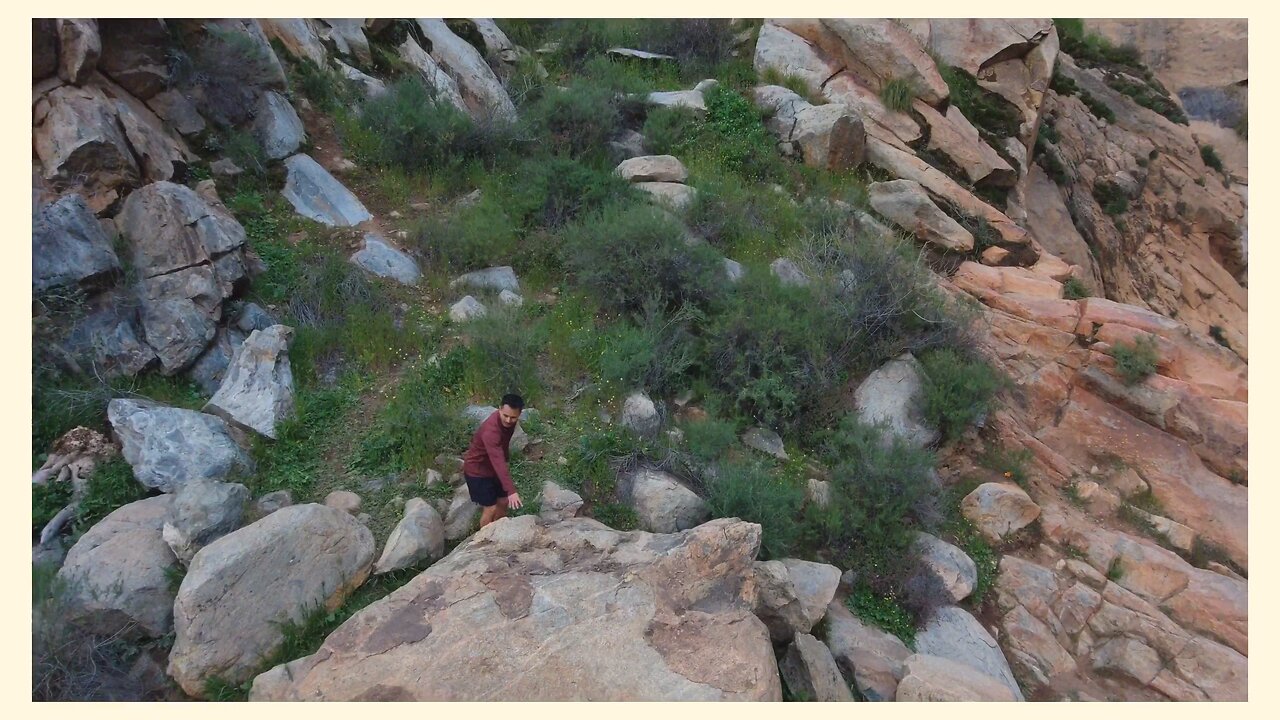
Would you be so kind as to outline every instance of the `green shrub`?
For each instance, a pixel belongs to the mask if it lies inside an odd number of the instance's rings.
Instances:
[[[550,90],[528,107],[523,119],[529,129],[528,133],[546,145],[545,149],[554,154],[566,154],[574,156],[603,152],[606,141],[618,133],[621,127],[620,101],[615,92],[608,88],[579,79],[571,82],[566,90]]]
[[[1086,91],[1081,89],[1079,96],[1081,100],[1095,117],[1105,120],[1110,124],[1114,124],[1116,120],[1115,114],[1110,107]]]
[[[924,372],[923,395],[922,401],[924,414],[929,423],[938,427],[947,441],[954,441],[971,425],[989,412],[996,392],[1001,388],[1002,382],[996,371],[982,359],[965,355],[951,348],[937,348],[919,356]]]
[[[1050,89],[1059,95],[1065,97],[1078,94],[1080,91],[1078,84],[1070,78],[1055,70],[1051,78]]]
[[[1221,159],[1211,145],[1202,145],[1200,148],[1200,155],[1205,165],[1221,173],[1226,173]]]
[[[1209,329],[1209,334],[1216,343],[1228,349],[1232,349],[1230,343],[1226,337],[1224,329],[1220,326],[1216,325],[1211,325]]]
[[[597,209],[627,194],[628,182],[609,171],[600,170],[568,157],[553,156],[532,158],[519,165],[509,179],[501,184],[501,203],[516,225],[523,228],[542,227],[552,229],[558,228],[586,212]]]
[[[1131,98],[1138,104],[1162,115],[1173,122],[1184,125],[1190,124],[1183,110],[1168,94],[1162,87],[1156,87],[1152,85],[1155,81],[1147,82],[1136,82],[1123,74],[1115,73],[1105,73],[1105,81],[1109,87]]]
[[[1128,210],[1129,199],[1122,188],[1117,184],[1100,179],[1095,182],[1092,191],[1092,195],[1104,212],[1113,217],[1119,216]]]
[[[757,461],[724,462],[713,480],[709,482],[707,502],[713,517],[735,517],[761,525],[761,559],[776,559],[793,556],[801,537],[800,511],[804,501],[804,491],[802,487],[782,477],[778,477]]]
[[[357,397],[354,386],[348,381],[331,388],[301,389],[295,396],[295,414],[277,426],[277,438],[273,441],[262,438],[255,443],[253,451],[257,472],[247,483],[256,494],[285,489],[289,490],[297,497],[305,496],[317,478],[328,440],[341,432],[343,419],[356,402]]]
[[[690,422],[683,426],[685,441],[691,454],[703,461],[711,461],[721,458],[728,449],[738,444],[737,423],[732,421],[709,418],[705,420]]]
[[[607,386],[621,390],[644,387],[652,394],[667,395],[677,391],[685,382],[686,374],[699,358],[691,328],[699,316],[694,310],[683,308],[674,314],[668,314],[654,302],[650,302],[634,322],[624,320],[614,325],[593,344],[599,349],[595,353],[580,345],[580,349],[594,359],[590,364]]]
[[[519,247],[519,226],[508,210],[505,200],[486,193],[477,204],[463,208],[450,215],[434,216],[413,225],[410,230],[409,245],[425,258],[429,265],[446,268],[451,272],[463,272],[496,265],[506,264]]]
[[[709,156],[719,168],[737,174],[750,181],[773,181],[781,178],[783,165],[773,137],[764,126],[761,111],[745,96],[723,85],[719,85],[704,94],[707,110],[703,131],[698,137],[697,150],[705,156]]]
[[[1065,167],[1058,157],[1056,152],[1041,136],[1037,141],[1036,146],[1037,154],[1035,160],[1057,185],[1064,185],[1068,180]]]
[[[589,291],[604,310],[620,314],[642,312],[653,301],[663,310],[674,311],[682,306],[705,307],[723,291],[723,263],[713,249],[704,245],[687,246],[684,241],[684,233],[678,222],[652,206],[614,203],[564,228],[563,238],[564,263],[580,286]]]
[[[1078,278],[1071,276],[1063,284],[1065,299],[1076,300],[1082,299],[1092,296],[1086,285]]]
[[[911,79],[893,78],[884,83],[879,94],[881,101],[887,109],[896,112],[908,112],[915,95],[915,89]]]
[[[352,105],[359,101],[360,94],[347,79],[333,69],[316,65],[310,58],[298,58],[290,68],[295,87],[320,110],[331,113],[338,111],[340,108]]]
[[[913,617],[905,607],[903,601],[894,594],[878,594],[865,585],[860,585],[853,590],[845,600],[846,607],[863,621],[876,626],[898,637],[909,648],[914,648],[916,631]]]
[[[491,303],[485,316],[473,320],[466,326],[466,333],[470,337],[475,363],[472,368],[484,386],[520,394],[527,398],[535,396],[540,385],[536,358],[546,344],[547,334],[545,320],[528,318],[525,310],[496,303]]]
[[[611,502],[592,507],[592,517],[613,529],[626,532],[639,529],[639,518],[635,510],[625,504],[616,502]]]
[[[90,478],[76,514],[75,523],[75,532],[84,532],[114,510],[129,503],[145,498],[148,493],[147,489],[136,480],[129,464],[123,458],[116,458],[98,466]]]
[[[956,107],[978,128],[995,137],[1016,137],[1021,121],[1020,113],[1015,107],[998,95],[983,88],[978,84],[975,78],[963,70],[945,64],[938,69],[948,86],[950,103]]]
[[[820,526],[814,529],[818,543],[839,567],[851,569],[875,594],[886,595],[898,593],[915,563],[914,534],[917,530],[929,531],[940,521],[936,505],[939,490],[930,476],[935,461],[931,452],[912,447],[896,436],[888,436],[879,428],[862,423],[854,414],[843,416],[838,426],[817,435],[823,459],[832,470],[831,512],[819,517]]]
[[[1114,358],[1117,371],[1126,385],[1138,384],[1156,372],[1159,360],[1156,340],[1153,335],[1145,335],[1137,338],[1134,343],[1116,342],[1108,353]]]
[[[682,153],[687,145],[695,140],[700,128],[699,121],[691,109],[682,107],[657,107],[648,113],[642,130],[647,149],[655,154],[671,154]]]
[[[274,58],[249,33],[206,24],[205,33],[187,54],[180,45],[171,50],[168,57],[171,82],[186,91],[195,101],[199,114],[220,128],[228,128],[238,125],[251,117],[261,93],[276,74]]]
[[[478,161],[490,166],[511,149],[515,142],[514,130],[507,122],[496,119],[477,123],[446,100],[436,98],[433,91],[417,78],[410,77],[393,82],[384,93],[365,102],[358,117],[338,125],[344,143],[356,158],[381,167],[397,167],[409,172],[431,171],[441,173],[457,172],[470,162]]]

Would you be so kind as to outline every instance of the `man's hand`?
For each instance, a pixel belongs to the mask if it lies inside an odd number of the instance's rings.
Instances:
[[[507,497],[508,505],[513,510],[519,509],[522,505],[522,502],[518,493],[513,493]]]

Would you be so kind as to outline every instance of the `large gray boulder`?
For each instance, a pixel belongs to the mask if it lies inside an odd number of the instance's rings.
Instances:
[[[669,182],[645,182],[633,182],[633,187],[647,193],[658,206],[675,211],[682,211],[688,208],[695,200],[697,196],[697,189],[681,183]]]
[[[959,548],[927,533],[917,532],[914,546],[919,555],[917,566],[906,582],[906,590],[909,598],[919,606],[925,607],[941,604],[954,604],[969,596],[977,586],[977,568],[973,560]]]
[[[998,644],[988,631],[970,614],[959,607],[950,606],[937,609],[917,634],[915,649],[919,653],[943,658],[966,665],[1006,686],[1018,701],[1023,700],[1023,695]]]
[[[373,233],[365,234],[363,248],[351,256],[350,261],[373,274],[382,277],[393,279],[402,284],[413,286],[417,284],[421,276],[417,263],[405,253],[393,247],[383,238]]]
[[[306,140],[306,133],[302,121],[288,99],[279,93],[267,90],[262,96],[257,106],[252,127],[252,133],[265,154],[270,160],[280,160],[296,152]]]
[[[146,279],[202,264],[211,264],[223,256],[239,249],[246,243],[246,233],[238,221],[220,204],[211,203],[191,188],[167,181],[159,181],[138,189],[129,195],[116,222],[128,248],[132,265]]]
[[[279,647],[284,639],[282,624],[299,622],[318,608],[336,609],[368,576],[376,550],[372,533],[348,514],[312,503],[283,508],[250,525],[220,538],[197,553],[173,603],[175,639],[169,660],[169,673],[190,696],[203,698],[206,681],[214,677],[236,684],[249,680],[261,660]]]
[[[176,130],[183,136],[194,136],[204,132],[208,126],[205,119],[200,115],[195,101],[181,90],[175,88],[158,93],[149,99],[146,104],[165,124]]]
[[[838,587],[841,571],[834,566],[794,559],[759,561],[754,566],[758,590],[755,614],[767,625],[774,643],[789,643],[796,635],[810,632],[825,615]]]
[[[853,702],[852,693],[841,674],[828,647],[811,635],[801,632],[788,647],[779,665],[780,674],[792,696],[801,700],[828,702],[840,701]]]
[[[552,700],[781,700],[781,687],[767,630],[751,614],[750,566],[759,545],[759,525],[722,519],[673,536],[617,532],[584,517],[542,526],[532,515],[494,522],[403,587],[356,614],[329,637],[316,653],[273,669],[255,678],[250,700]]]
[[[456,541],[466,537],[470,534],[481,513],[481,507],[471,500],[467,485],[461,484],[455,491],[444,513],[445,536],[448,541]]]
[[[123,292],[108,292],[96,297],[86,315],[74,324],[62,346],[83,370],[105,377],[134,376],[156,361],[156,353],[142,338],[142,332],[136,317],[135,300]]]
[[[240,427],[253,430],[274,440],[277,425],[292,415],[294,407],[293,379],[288,354],[288,347],[293,335],[293,329],[284,325],[275,325],[265,330],[254,330],[237,351],[217,392],[204,407],[205,411],[218,415]]]
[[[251,493],[245,486],[237,483],[224,483],[202,479],[185,483],[174,494],[172,518],[163,525],[162,538],[183,565],[188,565],[199,550],[215,540],[239,528]]]
[[[770,115],[765,125],[777,138],[784,152],[801,157],[806,165],[833,171],[845,170],[856,166],[864,161],[866,148],[866,132],[861,118],[847,106],[840,103],[833,103],[815,106],[793,91],[780,86],[767,85],[755,88],[754,95],[756,104]]]
[[[824,640],[846,679],[856,687],[863,698],[872,701],[891,701],[895,699],[899,682],[905,674],[904,663],[912,653],[899,638],[883,630],[865,623],[855,616],[841,603],[833,600],[827,608]]]
[[[619,422],[621,426],[640,436],[652,437],[656,435],[662,424],[662,419],[652,399],[645,392],[633,392],[624,401]]]
[[[402,44],[397,48],[400,59],[409,65],[426,85],[435,91],[435,102],[447,102],[463,113],[470,114],[471,110],[462,97],[461,91],[456,80],[445,71],[434,58],[419,46],[412,36],[408,36]]]
[[[952,252],[965,253],[974,249],[974,239],[972,234],[940,209],[916,181],[905,179],[872,183],[868,188],[868,200],[875,211],[906,231],[912,233],[921,241]]]
[[[82,197],[73,194],[65,196],[40,208],[33,216],[32,241],[32,289],[36,292],[43,292],[52,288],[80,284],[92,284],[120,271],[120,264],[108,236]]]
[[[620,500],[636,511],[641,528],[653,532],[674,532],[694,527],[706,521],[711,516],[706,502],[672,475],[655,469],[641,468],[618,479],[618,491]]]
[[[931,702],[1008,702],[1023,699],[997,680],[974,670],[971,666],[944,658],[917,653],[904,661],[904,676],[898,685],[896,699],[900,702],[924,701]]]
[[[442,19],[417,19],[417,24],[430,44],[430,55],[448,75],[455,80],[463,101],[472,117],[479,120],[515,121],[516,109],[502,84],[479,52],[467,42],[452,32]]]
[[[187,374],[199,385],[206,395],[211,396],[217,392],[236,353],[247,336],[236,327],[219,327],[212,342],[188,369]]]
[[[749,447],[772,456],[780,460],[788,460],[790,456],[786,453],[784,444],[780,436],[775,432],[763,426],[757,426],[749,429],[742,434],[742,442]]]
[[[351,192],[308,155],[300,154],[287,158],[284,162],[288,172],[286,184],[282,194],[292,205],[298,214],[329,226],[347,227],[357,225],[372,218],[369,212]]]
[[[182,270],[142,280],[137,287],[140,305],[139,316],[146,340],[160,361],[162,374],[173,375],[188,367],[199,357],[216,337],[223,293],[218,286],[216,272],[211,265],[197,265]]]
[[[133,469],[134,475],[143,485],[166,492],[174,492],[187,482],[199,479],[220,480],[241,472],[251,472],[254,464],[248,453],[233,440],[224,421],[212,415],[131,399],[114,399],[108,405],[108,419],[115,435],[121,443],[123,456]]]
[[[111,635],[125,630],[128,634],[155,637],[165,636],[172,626],[174,591],[170,588],[169,573],[179,562],[161,536],[162,527],[171,516],[174,500],[169,494],[130,503],[112,512],[87,531],[68,553],[57,577],[68,584],[68,620],[96,634]]]
[[[80,87],[65,85],[47,92],[36,101],[33,110],[33,144],[46,180],[52,181],[57,187],[81,187],[90,208],[97,212],[106,208],[119,198],[121,188],[134,187],[141,181],[141,172],[119,122],[115,103],[95,86]]]
[[[434,561],[442,557],[445,549],[445,534],[444,523],[439,514],[431,505],[421,498],[412,498],[406,502],[404,516],[392,531],[381,554],[372,571],[376,575],[413,566],[425,560]]]
[[[908,352],[882,366],[867,377],[854,393],[855,408],[860,419],[869,424],[885,423],[889,432],[901,438],[914,447],[927,447],[937,441],[940,435],[937,429],[928,425],[921,412],[919,400],[923,389],[923,371],[918,361]]]
[[[460,276],[451,281],[449,287],[453,288],[464,287],[481,290],[490,290],[497,292],[508,289],[519,294],[520,286],[516,274],[511,266],[499,266],[471,272]]]

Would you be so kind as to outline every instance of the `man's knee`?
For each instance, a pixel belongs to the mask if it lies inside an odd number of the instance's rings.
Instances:
[[[508,498],[504,496],[501,496],[496,499],[495,509],[504,510],[508,507]]]

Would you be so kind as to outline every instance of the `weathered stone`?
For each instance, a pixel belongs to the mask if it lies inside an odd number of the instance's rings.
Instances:
[[[1022,528],[1034,521],[1040,515],[1040,509],[1022,489],[1014,485],[1002,483],[984,483],[964,497],[961,503],[962,512],[990,542],[998,542],[1005,536]]]
[[[724,258],[723,263],[727,280],[732,283],[736,283],[744,276],[745,272],[742,265],[736,261],[726,258]]]
[[[52,181],[56,187],[83,187],[89,206],[96,212],[106,208],[119,197],[119,189],[136,186],[140,182],[141,172],[118,121],[116,105],[97,87],[61,86],[38,98],[33,109],[33,144],[46,180]]]
[[[324,506],[341,511],[353,516],[359,514],[362,504],[362,500],[360,496],[353,492],[340,490],[331,492],[324,498]]]
[[[294,407],[293,380],[288,354],[288,348],[294,329],[283,325],[275,325],[265,330],[254,330],[237,351],[217,392],[205,406],[204,411],[216,414],[241,427],[254,430],[274,440],[277,425],[292,415]]]
[[[742,442],[749,447],[784,461],[790,459],[784,448],[783,441],[779,435],[766,427],[759,426],[748,429],[742,436]]]
[[[698,117],[705,116],[707,110],[702,92],[695,90],[683,90],[681,91],[651,92],[647,96],[646,101],[652,107],[679,108],[685,108],[692,111]]]
[[[832,601],[827,609],[824,639],[846,679],[855,686],[863,697],[872,701],[891,701],[895,699],[899,682],[905,674],[904,662],[912,653],[900,639],[878,628],[866,624],[856,617],[841,603]]]
[[[207,125],[203,117],[199,114],[196,104],[193,100],[178,89],[170,89],[155,95],[147,101],[147,106],[163,121],[184,136],[192,136],[197,135],[205,131]]]
[[[1005,647],[1013,667],[1029,687],[1048,687],[1056,677],[1078,670],[1076,662],[1068,651],[1057,641],[1051,628],[1028,612],[1025,608],[1019,606],[1005,616],[1001,622]]]
[[[493,267],[467,273],[454,279],[450,283],[450,288],[465,287],[476,289],[497,291],[508,290],[518,293],[520,289],[518,278],[511,266]]]
[[[452,321],[456,323],[460,323],[467,322],[473,319],[485,316],[488,313],[486,307],[471,295],[467,295],[450,307],[449,315]]]
[[[833,566],[794,559],[785,559],[780,561],[757,562],[755,566],[756,580],[759,589],[755,613],[769,628],[771,638],[777,643],[789,643],[797,634],[810,632],[824,616],[839,583],[840,571]]]
[[[513,121],[516,117],[516,110],[501,83],[476,49],[449,30],[443,20],[418,18],[416,22],[431,46],[430,55],[456,82],[462,99],[472,117],[478,120],[490,120]]]
[[[847,51],[845,57],[856,63],[850,69],[857,75],[881,87],[893,79],[911,83],[913,95],[935,106],[948,99],[949,90],[929,55],[906,29],[891,19],[822,19],[822,24],[842,40]]]
[[[327,54],[318,34],[317,34],[314,20],[301,18],[270,18],[257,20],[263,31],[270,39],[278,40],[290,54],[299,59],[306,58],[321,68],[326,66]]]
[[[236,352],[243,343],[246,336],[234,328],[220,327],[217,331],[213,341],[187,370],[187,375],[195,381],[206,395],[213,396],[219,389]]]
[[[694,527],[706,521],[711,516],[705,501],[670,474],[649,468],[642,468],[618,478],[618,498],[636,511],[640,527],[651,532],[674,532]]]
[[[172,626],[174,594],[167,574],[178,562],[161,537],[162,526],[172,516],[173,496],[163,495],[130,503],[114,511],[90,528],[69,551],[57,576],[68,584],[68,620],[96,633],[109,636],[121,631],[151,637],[164,636]]]
[[[796,635],[779,664],[779,670],[782,678],[793,698],[811,701],[853,701],[852,693],[842,677],[829,649],[821,642],[808,633],[801,633]]]
[[[58,34],[60,45],[58,74],[61,79],[74,85],[82,84],[95,69],[102,50],[97,24],[94,19],[60,19],[56,20]]]
[[[1018,173],[1007,161],[981,139],[977,130],[955,105],[949,105],[944,116],[925,102],[918,102],[913,107],[928,123],[930,130],[928,148],[942,153],[961,169],[969,182],[976,184],[981,182],[998,187],[1010,187],[1017,181]]]
[[[457,82],[441,68],[435,59],[419,46],[412,36],[408,36],[398,48],[399,57],[414,69],[427,86],[435,91],[436,102],[448,102],[462,112],[470,115],[471,110],[464,100]]]
[[[654,61],[673,61],[677,59],[674,56],[635,49],[620,47],[615,47],[607,49],[605,54],[622,59],[630,59]]]
[[[42,292],[57,287],[83,283],[93,285],[122,269],[108,237],[83,199],[77,195],[68,195],[42,207],[33,215],[32,242],[32,288],[34,292]]]
[[[909,656],[903,663],[904,675],[897,687],[896,700],[900,702],[920,701],[939,702],[992,702],[1008,702],[1022,699],[1000,681],[976,670],[971,666],[945,658],[922,654]]]
[[[809,478],[806,482],[806,500],[816,505],[821,508],[825,508],[830,504],[831,498],[831,486],[829,481],[825,481],[814,478]]]
[[[306,142],[306,133],[302,121],[286,97],[273,91],[269,91],[263,94],[256,109],[252,133],[268,159],[277,160],[285,158],[296,152]]]
[[[108,403],[108,419],[122,446],[122,453],[133,469],[134,475],[143,485],[166,492],[174,492],[187,482],[199,479],[219,480],[243,471],[252,471],[253,463],[248,454],[232,439],[224,422],[219,418],[194,411],[162,406],[154,403],[117,398]]]
[[[915,548],[920,558],[913,575],[906,581],[906,591],[911,600],[922,607],[936,604],[953,604],[969,596],[977,586],[977,569],[975,563],[961,549],[927,533],[916,532]]]
[[[855,392],[854,401],[856,410],[861,420],[869,424],[884,424],[889,432],[915,447],[927,447],[939,439],[939,430],[929,426],[923,416],[918,399],[921,395],[923,386],[923,370],[914,356],[906,353],[882,366],[867,377]]]
[[[619,422],[625,428],[641,436],[655,436],[662,424],[662,418],[654,402],[643,392],[634,392],[626,398],[623,405]]]
[[[811,280],[794,262],[786,258],[777,258],[770,265],[770,270],[773,275],[778,278],[779,282],[784,285],[799,286],[806,286],[810,284]]]
[[[506,306],[513,307],[522,307],[524,301],[521,296],[509,290],[502,290],[499,294],[499,302]]]
[[[632,186],[650,195],[659,205],[680,212],[690,206],[697,196],[697,192],[695,188],[680,183],[666,182],[635,182]]]
[[[173,81],[169,71],[166,52],[170,50],[172,41],[164,21],[153,18],[99,18],[98,29],[103,49],[96,67],[133,96],[144,101],[171,86]]]
[[[337,52],[344,56],[352,58],[366,65],[370,65],[373,60],[368,40],[364,33],[364,19],[346,19],[326,18],[320,20],[318,24],[314,26],[319,37],[332,43]]]
[[[234,684],[248,680],[263,658],[278,648],[284,639],[282,624],[299,622],[318,607],[335,610],[368,575],[374,558],[375,545],[371,532],[346,513],[314,504],[285,507],[248,526],[216,540],[196,554],[173,604],[175,638],[169,661],[169,673],[190,696],[204,697],[206,680],[216,677]]]
[[[246,238],[244,228],[223,208],[209,202],[191,189],[174,183],[162,181],[150,184],[130,194],[117,221],[122,235],[128,244],[132,265],[148,278],[209,262],[244,245]]]
[[[189,163],[198,158],[190,150],[180,136],[174,134],[155,113],[142,102],[119,87],[104,80],[103,86],[108,96],[114,100],[116,112],[121,126],[143,173],[144,180],[151,182],[172,180],[183,176]]]
[[[539,504],[539,518],[548,522],[556,522],[576,517],[580,514],[584,499],[576,493],[548,480],[544,482],[538,498]]]
[[[1023,697],[1010,668],[997,643],[987,630],[971,615],[960,608],[952,606],[938,608],[917,634],[915,650],[920,653],[948,659],[966,665],[1004,684],[1018,701]]]
[[[344,79],[355,84],[362,92],[366,99],[372,99],[387,93],[387,88],[384,82],[342,62],[336,62],[338,70]]]
[[[136,319],[135,300],[121,293],[103,293],[96,302],[97,307],[91,310],[73,326],[63,347],[81,368],[106,377],[129,376],[137,374],[156,361],[156,355],[153,349],[140,339],[141,331]]]
[[[463,484],[456,489],[443,514],[445,525],[445,536],[448,541],[454,541],[459,540],[469,535],[481,512],[481,507],[471,500],[467,486]]]
[[[268,515],[282,508],[293,505],[293,500],[291,494],[286,490],[281,490],[268,493],[259,498],[256,503],[256,508],[259,514],[263,516]]]
[[[356,197],[313,159],[309,155],[298,154],[283,161],[288,171],[286,185],[282,193],[299,214],[326,225],[343,227],[356,225],[373,217]]]
[[[688,171],[680,160],[670,155],[657,155],[635,157],[622,161],[614,170],[615,174],[631,182],[664,182],[685,183],[688,178]]]
[[[255,680],[250,699],[372,700],[473,700],[519,697],[526,700],[781,700],[781,689],[765,628],[751,616],[750,562],[759,546],[759,525],[722,519],[674,536],[616,532],[583,517],[543,526],[532,516],[502,519],[481,530],[472,540],[387,597],[361,611],[327,639],[317,653],[269,671]],[[493,629],[493,633],[475,634],[477,625]]]
[[[421,498],[412,498],[406,503],[404,516],[390,534],[381,556],[374,566],[373,574],[381,574],[417,565],[424,561],[433,562],[444,556],[445,547],[444,523],[437,511]]]
[[[239,528],[250,493],[246,486],[236,483],[225,483],[201,479],[183,484],[175,493],[171,519],[163,524],[162,538],[183,565],[188,565],[199,550],[215,540]]]
[[[392,246],[377,234],[369,233],[364,236],[363,248],[351,256],[350,261],[379,277],[391,278],[402,284],[413,286],[417,284],[421,276],[417,263],[408,255]]]
[[[1144,685],[1151,683],[1163,667],[1157,652],[1141,642],[1132,638],[1116,637],[1105,642],[1093,651],[1092,666],[1094,670],[1115,672],[1129,677]]]
[[[953,252],[966,253],[974,248],[974,239],[971,233],[937,207],[917,182],[903,179],[886,182],[872,183],[868,189],[868,198],[871,205],[876,211],[922,241]]]

